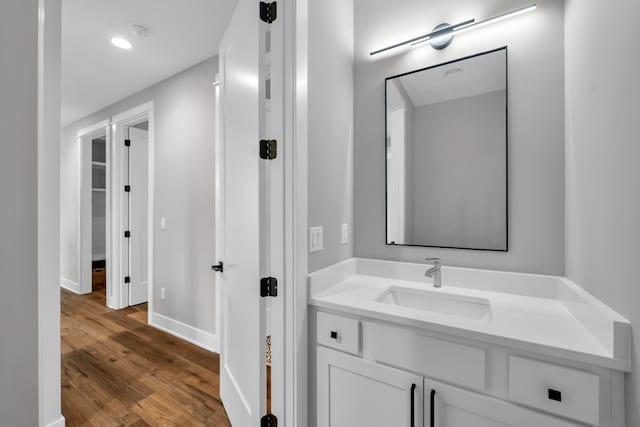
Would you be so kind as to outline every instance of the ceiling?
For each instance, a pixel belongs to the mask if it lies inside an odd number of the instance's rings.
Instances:
[[[506,53],[503,49],[489,54],[477,56],[471,58],[400,77],[401,86],[408,95],[415,107],[423,106],[492,92],[506,89]],[[445,73],[450,70],[462,70],[453,77],[446,77]]]
[[[66,125],[84,117],[134,93],[169,77],[216,54],[218,46],[238,0],[63,0],[62,21],[62,122]],[[122,50],[113,46],[110,41],[113,36],[126,37],[133,45],[132,50]],[[131,31],[131,25],[140,24],[150,29],[150,35],[145,38],[136,38]]]

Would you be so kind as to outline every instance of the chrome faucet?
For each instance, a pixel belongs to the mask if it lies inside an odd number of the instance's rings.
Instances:
[[[425,276],[433,279],[433,286],[436,288],[441,288],[441,258],[426,258],[426,261],[431,263],[434,265],[425,272]]]

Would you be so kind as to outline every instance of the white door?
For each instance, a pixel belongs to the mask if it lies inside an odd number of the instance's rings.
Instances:
[[[239,427],[259,425],[266,408],[265,304],[260,295],[260,278],[267,276],[264,246],[264,237],[267,232],[268,217],[263,202],[266,161],[259,158],[259,141],[264,138],[264,51],[264,28],[259,20],[259,2],[254,0],[240,0],[220,46],[221,130],[221,169],[220,173],[221,229],[221,248],[220,259],[224,264],[224,272],[220,275],[222,311],[221,328],[221,397],[232,425]]]
[[[579,427],[579,425],[565,420],[521,407],[505,401],[464,390],[427,379],[425,379],[424,389],[425,403],[425,427],[542,427]]]
[[[129,127],[129,138],[131,142],[129,149],[129,184],[132,190],[128,193],[129,207],[129,229],[130,233],[129,242],[129,274],[130,279],[129,290],[129,305],[131,306],[147,302],[148,298],[148,131]]]
[[[422,386],[423,378],[415,375],[322,347],[318,347],[317,354],[318,427],[401,427],[408,426],[423,427],[423,391]],[[465,427],[479,427],[470,424]]]

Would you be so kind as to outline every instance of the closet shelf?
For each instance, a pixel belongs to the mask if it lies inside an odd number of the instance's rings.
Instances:
[[[95,167],[104,168],[106,168],[106,162],[92,161],[92,165]]]
[[[92,188],[92,191],[97,192],[106,192],[106,188]]]

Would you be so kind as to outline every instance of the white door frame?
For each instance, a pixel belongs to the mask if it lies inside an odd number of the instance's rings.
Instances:
[[[153,311],[153,273],[154,209],[154,123],[153,102],[148,102],[112,117],[111,122],[111,131],[112,139],[110,155],[111,163],[111,188],[116,189],[124,188],[123,161],[125,153],[123,143],[124,139],[123,128],[132,125],[148,120],[149,126],[148,159],[148,264],[148,322],[150,322]],[[117,309],[125,308],[129,306],[127,285],[123,282],[122,264],[121,259],[124,227],[121,222],[121,211],[122,207],[120,191],[111,191],[111,226],[109,239],[113,242],[111,246],[109,255],[112,262],[107,274],[107,304],[110,308]]]
[[[218,73],[216,74],[214,84],[214,109],[215,113],[214,122],[215,129],[214,142],[214,229],[215,236],[214,251],[216,258],[211,262],[216,264],[221,260],[222,246],[222,225],[220,219],[222,215],[222,209],[221,205],[222,199],[221,189],[222,183],[221,169],[222,165],[222,135],[220,126],[221,121],[220,82]],[[219,354],[221,339],[221,311],[222,307],[221,300],[221,282],[219,274],[213,274],[213,281],[215,300],[215,340],[214,347]]]
[[[39,0],[33,18],[34,26],[37,21],[38,39],[37,76],[37,160],[38,164],[37,195],[38,256],[37,263],[38,274],[37,287],[38,321],[38,409],[38,423],[40,427],[63,427],[65,422],[61,412],[61,364],[60,341],[60,167],[61,105],[60,85],[61,69],[61,0]]]
[[[284,0],[284,30],[285,34],[284,81],[284,143],[283,147],[285,167],[285,286],[283,294],[284,298],[285,358],[284,384],[285,400],[284,425],[288,427],[308,425],[308,355],[307,322],[308,222],[307,188],[308,176],[308,88],[308,0]]]
[[[104,134],[106,138],[107,161],[106,176],[106,236],[110,236],[110,183],[109,179],[111,162],[109,156],[111,141],[110,120],[104,120],[79,130],[77,134],[78,154],[78,197],[77,214],[78,222],[77,226],[78,232],[77,274],[78,280],[78,288],[72,290],[80,294],[87,294],[92,292],[92,192],[91,141],[94,137]],[[110,266],[109,247],[111,242],[107,237],[105,258],[106,256],[107,272]]]

